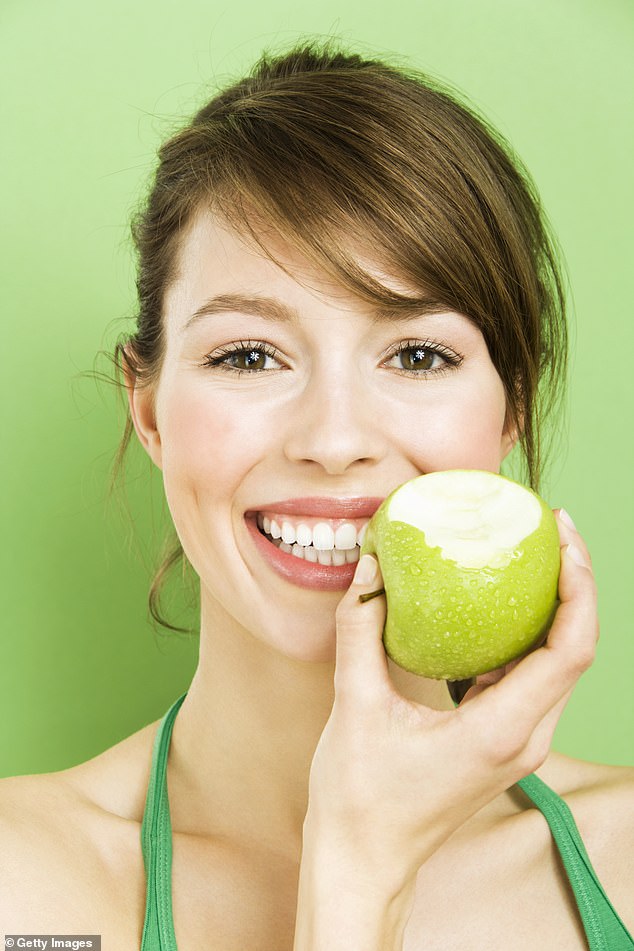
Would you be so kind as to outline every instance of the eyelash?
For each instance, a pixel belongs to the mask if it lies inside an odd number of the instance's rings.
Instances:
[[[400,343],[385,359],[389,360],[401,353],[410,350],[422,350],[442,357],[445,362],[442,366],[424,370],[408,370],[404,368],[394,368],[401,374],[409,376],[437,376],[456,368],[463,362],[463,356],[441,345],[431,341],[407,340]],[[273,359],[277,359],[279,353],[275,348],[263,341],[240,340],[227,346],[217,353],[206,355],[201,366],[211,368],[216,368],[233,373],[237,375],[271,372],[263,369],[251,370],[233,367],[226,362],[228,357],[243,353],[256,352],[265,354]]]

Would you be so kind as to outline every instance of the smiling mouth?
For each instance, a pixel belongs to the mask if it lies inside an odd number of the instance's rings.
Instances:
[[[341,520],[319,520],[315,518],[298,518],[293,521],[283,517],[277,519],[261,512],[256,515],[256,522],[259,533],[282,552],[311,563],[327,566],[341,566],[358,562],[360,554],[360,549],[369,519]]]

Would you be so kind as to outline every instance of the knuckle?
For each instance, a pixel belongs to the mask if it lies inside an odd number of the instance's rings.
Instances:
[[[581,675],[590,668],[594,661],[596,653],[596,643],[590,644],[585,643],[578,646],[575,651],[574,655],[571,659],[570,665],[572,673],[577,675]]]
[[[516,760],[521,756],[526,744],[525,738],[517,731],[508,730],[503,732],[490,732],[481,737],[481,754],[492,767],[498,768]]]
[[[583,651],[579,660],[579,666],[582,673],[588,670],[594,662],[596,655],[595,645],[588,647]]]
[[[515,733],[489,748],[489,764],[496,769],[510,770],[520,778],[538,769],[545,761],[548,755],[550,747],[549,738],[532,735],[528,738],[520,733]]]
[[[522,765],[528,765],[531,772],[544,765],[550,751],[550,746],[552,738],[551,732],[542,725],[531,737],[525,749],[525,758],[526,762]]]
[[[534,734],[526,745],[522,755],[518,758],[523,771],[527,774],[534,771],[544,764],[548,756],[550,749],[550,736]]]

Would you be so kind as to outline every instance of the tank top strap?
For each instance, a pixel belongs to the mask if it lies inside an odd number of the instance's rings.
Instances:
[[[167,787],[167,762],[171,736],[176,715],[186,696],[186,692],[172,704],[161,720],[154,739],[150,775],[141,830],[141,844],[146,877],[146,904],[141,951],[177,951],[173,920],[171,878],[172,866],[172,832]],[[590,951],[634,951],[634,941],[609,900],[591,863],[571,812],[565,801],[534,773],[517,782],[519,786],[544,816],[549,826],[573,890],[588,940]]]
[[[566,802],[534,773],[517,782],[520,787],[542,813],[548,823],[572,887],[591,951],[634,951],[634,940],[611,903],[593,867],[582,840],[572,813]]]
[[[144,813],[141,828],[141,843],[146,879],[146,910],[140,951],[177,951],[173,920],[171,882],[172,858],[172,831],[167,790],[167,761],[170,742],[175,717],[186,696],[186,691],[171,706],[161,720],[154,738],[151,767]]]

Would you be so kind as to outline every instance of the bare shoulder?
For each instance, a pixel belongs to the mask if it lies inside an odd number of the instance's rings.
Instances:
[[[634,864],[631,859],[634,852],[634,767],[617,766],[588,762],[553,753],[537,774],[565,800],[572,813],[590,860],[607,895],[630,931],[634,932]]]
[[[634,798],[634,767],[609,765],[577,759],[558,753],[552,752],[543,767],[537,770],[537,775],[555,790],[569,805],[573,803],[577,809],[591,817],[603,817],[605,821],[616,825],[623,823],[624,831],[628,824],[634,826],[634,813],[632,809]]]
[[[116,907],[121,900],[128,905],[135,895],[119,895],[122,881],[143,883],[140,833],[155,724],[151,724],[90,760],[67,769],[48,773],[22,775],[0,779],[0,915],[7,930],[22,929],[26,921],[30,930],[54,930],[64,909],[85,909],[87,933],[94,933],[96,903],[101,907]]]

